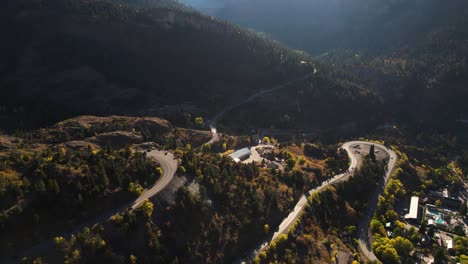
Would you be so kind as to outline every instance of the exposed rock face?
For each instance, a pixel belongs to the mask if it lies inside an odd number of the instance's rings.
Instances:
[[[115,116],[107,116],[103,117],[97,116],[83,115],[85,116],[80,116],[73,118],[65,120],[56,124],[53,128],[63,128],[72,129],[89,128],[95,125],[109,123],[120,123],[129,122],[136,119],[135,117]]]
[[[197,147],[209,141],[212,135],[210,131],[193,130],[187,129],[179,128],[179,142],[182,146],[184,141],[185,142],[190,142],[190,143],[193,147]]]
[[[127,124],[132,127],[140,128],[147,128],[153,131],[160,133],[165,133],[170,131],[173,127],[171,123],[167,120],[155,117],[142,117],[112,116],[104,116],[106,117],[84,115],[73,118],[57,123],[54,127],[57,128],[78,129],[83,128],[89,128],[96,125],[109,124],[116,124],[123,123]]]
[[[116,131],[114,132],[103,133],[94,137],[90,138],[87,140],[98,145],[102,147],[109,145],[114,148],[122,148],[128,145],[134,144],[138,144],[143,142],[143,136],[135,134],[131,132],[121,131]]]
[[[166,140],[170,139],[175,141],[178,146],[184,146],[188,143],[195,147],[197,147],[209,141],[211,137],[211,132],[174,127],[170,122],[164,119],[156,117],[139,117],[117,116],[108,116],[102,117],[85,115],[87,116],[80,116],[62,121],[49,128],[42,129],[37,133],[36,137],[44,140],[48,143],[55,144],[65,142],[64,145],[70,148],[79,149],[87,148],[89,144],[92,149],[98,149],[107,145],[117,148],[121,148],[127,145],[138,144],[145,142],[154,142],[158,144],[165,144]]]
[[[97,149],[101,148],[100,147],[93,143],[92,143],[85,141],[70,141],[63,144],[68,148],[74,149],[77,150],[85,149],[89,147],[93,150]]]
[[[141,131],[146,131],[150,133],[151,134],[159,134],[159,135],[168,133],[173,129],[172,124],[168,121],[163,119],[152,117],[148,117],[144,118],[140,118],[134,122],[134,127]]]

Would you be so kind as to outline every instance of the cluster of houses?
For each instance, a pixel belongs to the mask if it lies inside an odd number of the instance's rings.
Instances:
[[[435,235],[436,241],[440,246],[445,246],[449,253],[453,252],[453,233],[458,233],[460,228],[467,234],[467,231],[463,219],[467,215],[460,215],[459,210],[462,204],[467,202],[460,199],[450,196],[448,190],[445,189],[441,191],[431,191],[427,196],[422,199],[416,196],[411,197],[408,213],[404,217],[405,221],[411,224],[417,225],[424,224],[429,228],[434,228],[445,233],[447,236],[442,237],[438,234]],[[423,236],[422,240],[422,244],[429,244],[431,239]]]

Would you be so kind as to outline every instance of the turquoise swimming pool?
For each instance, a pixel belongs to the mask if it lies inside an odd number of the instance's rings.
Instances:
[[[431,218],[433,218],[437,224],[442,225],[446,225],[447,223],[442,218],[442,214],[433,207],[429,206],[427,206],[426,211],[427,209],[427,213],[431,215]]]
[[[439,217],[439,219],[441,215],[438,211],[431,207],[427,207],[427,209],[430,213]]]

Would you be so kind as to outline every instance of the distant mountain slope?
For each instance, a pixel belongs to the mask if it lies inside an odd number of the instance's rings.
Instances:
[[[240,25],[264,32],[294,48],[305,50],[313,54],[319,54],[332,49],[342,48],[364,50],[380,51],[415,43],[423,40],[439,28],[457,23],[467,15],[468,2],[461,0],[446,1],[432,0],[384,0],[380,1],[364,0],[292,0],[288,1],[278,0],[209,0],[203,1],[181,0],[188,5],[192,5],[210,14]],[[211,8],[216,1],[217,8]]]
[[[101,0],[56,0],[42,1],[30,0],[7,0],[0,11],[0,28],[9,36],[0,43],[0,85],[3,94],[0,99],[2,127],[11,126],[15,127],[44,125],[71,116],[82,114],[132,113],[153,105],[167,105],[191,102],[211,114],[225,105],[237,101],[259,90],[286,82],[311,73],[314,69],[314,63],[301,63],[301,61],[313,61],[307,55],[289,50],[249,32],[198,13],[171,7],[161,7],[149,9],[133,7]],[[324,69],[319,72],[327,76],[321,84],[323,89],[336,89],[332,82],[347,76],[328,76]],[[337,102],[337,96],[325,98],[330,103]],[[337,88],[352,92],[354,88],[345,86]]]
[[[145,7],[150,7],[157,8],[155,7],[164,8],[170,8],[194,12],[195,10],[185,5],[178,1],[174,0],[109,0],[116,3],[125,4],[136,6]]]
[[[232,22],[264,32],[294,48],[300,48],[316,55],[316,59],[335,68],[340,68],[349,75],[355,75],[357,82],[381,96],[384,100],[387,119],[382,122],[401,122],[416,129],[429,128],[445,129],[455,126],[456,120],[468,118],[468,106],[465,101],[468,96],[468,68],[465,63],[468,56],[468,2],[463,0],[444,1],[432,0],[384,0],[380,1],[362,0],[293,0],[289,1],[275,0],[220,0],[216,9],[208,9],[204,11]],[[211,6],[210,0],[202,2],[207,6]],[[183,3],[191,4],[193,0],[187,0]],[[196,5],[202,10],[204,6]]]
[[[457,127],[457,120],[464,120],[468,115],[468,106],[465,101],[468,96],[468,66],[467,62],[468,54],[468,32],[459,27],[446,27],[434,32],[431,37],[413,45],[377,55],[372,55],[351,50],[343,51],[338,50],[329,52],[319,58],[322,62],[333,65],[350,74],[354,74],[367,87],[385,98],[386,105],[393,106],[389,108],[391,116],[410,125],[417,130],[426,129],[449,129]]]
[[[236,27],[221,23],[195,13],[182,12],[176,9],[160,8],[150,10],[138,9],[103,1],[62,1],[54,0],[45,2],[27,1],[9,1],[2,13],[2,28],[9,31],[8,37],[1,45],[1,56],[5,58],[0,77],[4,93],[2,104],[6,104],[8,109],[33,113],[38,110],[44,114],[43,120],[49,122],[62,117],[55,115],[65,113],[110,112],[131,109],[147,104],[193,101],[206,106],[213,103],[222,104],[257,87],[262,87],[302,75],[309,70],[299,64],[301,56],[258,38]]]

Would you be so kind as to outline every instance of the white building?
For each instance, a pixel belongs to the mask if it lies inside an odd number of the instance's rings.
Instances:
[[[453,240],[451,239],[449,239],[445,241],[447,249],[447,251],[449,251],[453,250]]]
[[[251,154],[251,150],[248,148],[244,148],[239,150],[229,155],[228,156],[233,159],[236,163],[238,163],[243,160],[249,158]]]
[[[419,197],[413,196],[411,199],[409,213],[405,215],[405,219],[410,220],[418,220],[418,213],[419,201]]]

